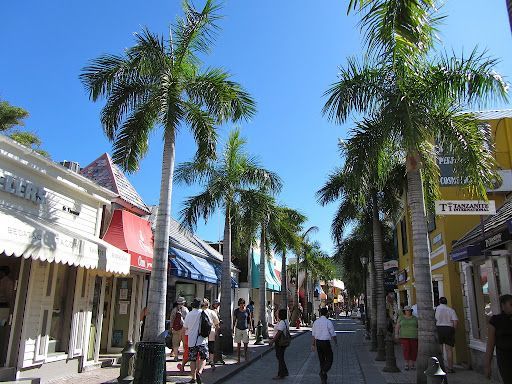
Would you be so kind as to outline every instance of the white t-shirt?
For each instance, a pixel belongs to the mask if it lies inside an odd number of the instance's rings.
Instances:
[[[334,328],[333,323],[324,316],[323,316],[314,321],[312,329],[312,336],[317,340],[329,340],[332,338],[336,337]]]
[[[185,328],[185,333],[188,337],[188,346],[192,347],[197,345],[206,344],[208,340],[199,335],[199,331],[201,319],[202,310],[194,308],[189,312],[184,321],[183,327]]]
[[[451,308],[444,304],[441,304],[435,309],[436,326],[445,326],[454,327],[453,321],[458,321],[458,318],[455,311]]]
[[[210,332],[208,340],[211,341],[215,341],[215,337],[216,329],[220,322],[216,311],[211,309],[206,309],[205,312],[210,320],[210,321],[212,325],[211,332]]]
[[[287,330],[289,333],[289,324],[288,320],[281,320],[274,326],[274,330],[277,334],[277,331],[285,332]]]

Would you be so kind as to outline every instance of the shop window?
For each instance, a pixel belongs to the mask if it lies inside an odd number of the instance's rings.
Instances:
[[[176,296],[179,297],[184,297],[187,303],[187,306],[191,304],[196,295],[196,288],[195,284],[191,283],[176,283]]]
[[[71,323],[71,306],[68,299],[70,295],[69,289],[74,283],[71,278],[71,268],[65,265],[52,263],[51,266],[55,265],[56,273],[55,291],[54,292],[52,312],[50,316],[50,326],[48,346],[48,354],[64,352],[67,352],[69,341],[69,330]]]
[[[489,292],[489,276],[487,264],[483,263],[473,266],[474,289],[475,305],[477,325],[474,329],[473,336],[478,339],[485,340],[487,336],[487,323],[492,315],[491,302]]]
[[[400,221],[401,233],[402,255],[403,254],[404,255],[408,253],[408,249],[407,232],[407,224],[405,218]]]

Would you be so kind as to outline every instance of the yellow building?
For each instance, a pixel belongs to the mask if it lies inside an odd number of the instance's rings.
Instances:
[[[436,305],[439,297],[446,297],[450,306],[454,308],[460,320],[456,332],[455,361],[459,364],[470,364],[471,360],[469,355],[466,314],[463,298],[460,263],[451,260],[449,256],[452,250],[452,245],[474,227],[479,224],[481,220],[480,216],[441,216],[429,215],[428,221],[431,267],[433,284],[434,300]],[[484,124],[490,124],[492,136],[495,141],[495,156],[500,168],[500,172],[504,182],[496,189],[488,191],[488,199],[496,201],[496,207],[503,205],[507,193],[512,192],[512,109],[502,111],[493,111],[477,112],[477,117]],[[399,260],[399,269],[397,278],[398,288],[398,301],[400,305],[412,305],[416,303],[414,284],[412,230],[408,206],[404,204],[405,209],[401,219],[396,225],[396,232]],[[467,200],[471,198],[453,175],[452,169],[453,157],[448,155],[440,155],[437,160],[441,170],[440,187],[442,200]]]

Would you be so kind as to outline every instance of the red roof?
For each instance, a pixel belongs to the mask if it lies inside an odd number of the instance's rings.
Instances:
[[[110,224],[103,239],[107,242],[127,252],[131,255],[131,267],[147,271],[152,271],[153,249],[153,235],[150,222],[139,217],[125,210],[114,210]]]

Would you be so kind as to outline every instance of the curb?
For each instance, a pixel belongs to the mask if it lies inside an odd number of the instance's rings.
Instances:
[[[266,355],[271,351],[274,350],[274,347],[269,347],[269,348],[257,355],[243,365],[241,365],[225,375],[217,379],[216,381],[212,382],[212,384],[221,384],[226,380],[234,376],[243,370],[248,367],[253,363],[262,358]],[[294,339],[308,333],[310,331],[306,330],[305,330],[297,334],[293,335],[292,339]]]

